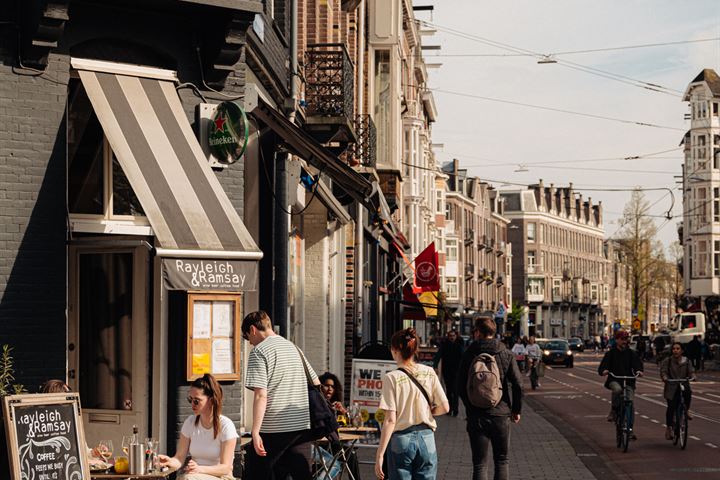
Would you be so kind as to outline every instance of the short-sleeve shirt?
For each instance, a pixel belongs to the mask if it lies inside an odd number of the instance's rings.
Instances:
[[[305,430],[310,428],[310,417],[309,413],[307,380],[301,356],[296,347],[293,343],[278,335],[271,335],[256,345],[249,355],[245,383],[245,387],[250,389],[261,388],[267,390],[267,404],[265,414],[260,431],[266,433],[276,433]],[[306,363],[313,381],[318,378],[311,366]]]
[[[233,422],[227,417],[220,415],[220,428],[217,437],[214,438],[214,430],[212,426],[208,429],[204,428],[201,421],[196,421],[197,416],[191,415],[184,422],[181,429],[181,434],[190,439],[189,452],[193,459],[198,465],[207,466],[217,465],[220,463],[221,449],[221,443],[239,437]]]
[[[426,424],[434,431],[437,425],[427,401],[416,385],[401,371],[395,370],[384,374],[382,381],[382,394],[379,407],[385,410],[391,410],[396,412],[396,423],[394,431],[401,431],[413,426],[421,424]],[[447,398],[443,390],[439,380],[434,370],[426,365],[416,364],[412,373],[419,382],[425,389],[432,403],[436,405],[441,405],[447,402]]]

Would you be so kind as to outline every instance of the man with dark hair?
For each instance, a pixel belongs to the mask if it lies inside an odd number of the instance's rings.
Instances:
[[[598,374],[602,376],[606,376],[605,387],[611,390],[611,410],[606,420],[613,422],[616,420],[616,411],[619,407],[623,393],[622,382],[613,378],[610,374],[621,377],[626,376],[643,375],[643,364],[642,360],[635,351],[631,350],[628,346],[629,340],[629,335],[627,331],[623,330],[618,330],[614,336],[616,345],[605,354],[598,368]],[[626,381],[627,386],[629,387],[630,399],[634,398],[635,385],[636,381],[631,379]],[[637,437],[633,433],[633,438]]]
[[[242,323],[242,337],[255,347],[249,354],[245,383],[245,387],[253,391],[253,410],[252,443],[246,464],[246,476],[253,479],[285,478],[290,473],[295,480],[303,480],[312,478],[310,463],[310,444],[309,440],[310,418],[305,364],[314,383],[319,386],[319,381],[314,371],[298,348],[291,342],[273,332],[271,320],[266,312],[258,311],[247,314]]]
[[[490,316],[480,316],[475,321],[473,332],[474,341],[467,349],[463,355],[458,374],[458,391],[467,411],[467,430],[471,445],[473,468],[473,480],[486,480],[489,461],[489,448],[492,444],[496,480],[509,480],[509,445],[510,419],[515,423],[520,422],[522,397],[521,375],[513,354],[501,341],[495,338],[497,329],[494,319]],[[468,375],[476,357],[483,353],[492,355],[497,363],[502,387],[502,398],[496,406],[484,409],[476,407],[469,401],[467,389]]]
[[[458,369],[462,357],[463,345],[456,330],[451,330],[447,333],[447,337],[442,342],[434,359],[434,369],[440,368],[442,373],[442,377],[445,384],[446,392],[450,405],[450,416],[458,416],[458,397],[456,379]]]

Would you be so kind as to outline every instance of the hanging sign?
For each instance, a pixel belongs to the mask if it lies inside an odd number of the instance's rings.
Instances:
[[[227,164],[231,164],[237,161],[243,154],[247,146],[249,135],[249,124],[245,112],[237,103],[228,101],[219,104],[212,118],[208,133],[208,146],[212,154],[220,163]]]
[[[164,258],[163,263],[163,275],[166,288],[170,290],[211,291],[222,291],[235,292],[256,290],[256,285],[258,261],[201,259],[182,259]]]

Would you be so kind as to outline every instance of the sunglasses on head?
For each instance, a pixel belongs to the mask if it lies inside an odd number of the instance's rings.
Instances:
[[[201,403],[202,400],[197,398],[195,398],[188,396],[187,399],[188,403],[197,406]]]

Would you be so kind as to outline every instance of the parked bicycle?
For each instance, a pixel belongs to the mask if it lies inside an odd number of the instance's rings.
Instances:
[[[623,452],[627,452],[629,447],[629,443],[633,436],[634,415],[633,400],[633,396],[631,388],[627,386],[626,380],[636,380],[640,375],[626,376],[616,376],[610,372],[609,375],[615,379],[620,381],[622,388],[622,397],[615,411],[616,437],[617,447],[622,448]]]
[[[673,435],[673,444],[675,445],[680,444],[681,449],[685,449],[687,445],[688,431],[688,409],[686,403],[685,391],[689,386],[690,377],[685,379],[666,379],[665,381],[669,383],[679,383],[679,400],[674,414]]]

